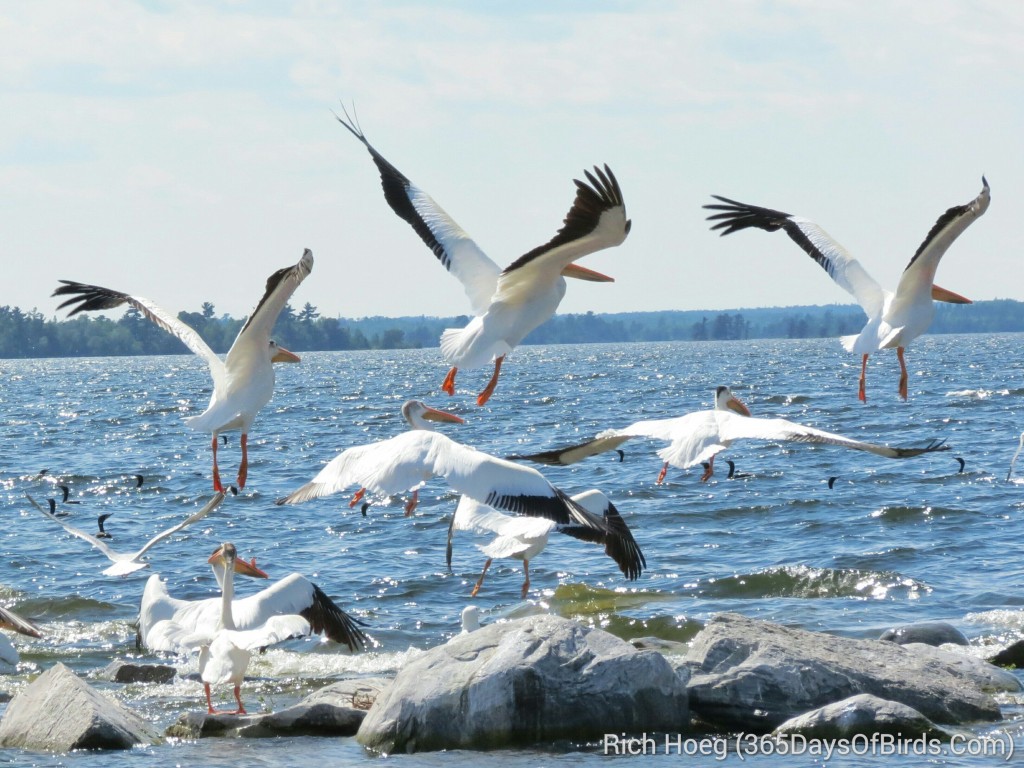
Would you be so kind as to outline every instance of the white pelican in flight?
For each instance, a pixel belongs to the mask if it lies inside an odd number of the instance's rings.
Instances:
[[[682,469],[701,464],[707,464],[700,481],[705,482],[713,475],[715,456],[736,440],[751,439],[833,445],[873,453],[887,458],[902,459],[936,451],[949,450],[940,440],[919,448],[895,448],[856,440],[782,419],[753,418],[746,406],[725,385],[716,388],[715,409],[692,412],[677,418],[641,421],[624,428],[606,430],[591,441],[561,449],[525,456],[513,457],[551,464],[572,464],[593,455],[615,449],[629,438],[642,437],[669,442],[657,453],[664,463],[656,482],[662,483],[670,465]]]
[[[223,362],[192,328],[148,299],[96,286],[63,280],[53,295],[72,295],[57,308],[75,305],[68,313],[69,317],[81,311],[106,310],[127,303],[166,331],[176,336],[194,353],[206,360],[213,380],[213,391],[208,407],[202,414],[186,418],[185,423],[195,430],[212,433],[213,471],[213,489],[223,493],[217,462],[218,434],[223,431],[240,430],[242,456],[236,482],[238,489],[244,488],[248,472],[247,437],[257,413],[272,397],[275,379],[272,362],[299,362],[299,357],[277,344],[269,337],[280,313],[298,286],[311,271],[313,264],[313,253],[306,248],[298,264],[278,270],[268,278],[264,295],[240,331]],[[136,476],[141,486],[142,476]]]
[[[536,470],[467,447],[439,433],[418,430],[406,432],[388,440],[347,449],[332,460],[312,480],[289,495],[277,500],[276,504],[294,504],[340,492],[353,485],[360,488],[353,503],[359,500],[365,491],[388,495],[419,488],[432,477],[443,477],[453,490],[478,502],[506,512],[547,519],[563,526],[574,525],[594,529],[593,539],[604,541],[608,553],[628,579],[636,579],[647,564],[628,527],[619,515],[598,518],[549,482]]]
[[[494,373],[476,403],[483,406],[495,389],[504,359],[526,336],[553,315],[566,291],[565,277],[608,283],[614,279],[575,264],[576,260],[594,252],[623,243],[630,229],[619,184],[608,166],[584,172],[589,184],[575,179],[577,194],[562,227],[548,243],[537,247],[512,262],[503,270],[489,258],[447,213],[372,147],[353,120],[337,119],[367,147],[380,173],[385,199],[397,215],[409,223],[442,264],[463,284],[475,317],[464,329],[447,329],[442,335],[440,345],[444,359],[452,366],[441,387],[452,396],[458,369],[474,369],[494,361]]]
[[[8,629],[27,636],[38,638],[43,636],[41,631],[32,623],[6,608],[0,607],[0,628]],[[20,659],[19,653],[8,637],[0,632],[0,661],[11,666],[16,666]]]
[[[102,520],[107,516],[100,516],[100,534],[90,534],[74,526],[42,508],[30,495],[26,494],[27,498],[40,513],[62,526],[69,533],[82,539],[101,551],[113,564],[101,572],[105,575],[115,576],[129,574],[147,567],[149,563],[142,560],[143,555],[157,543],[188,526],[202,519],[219,506],[225,496],[223,492],[217,492],[204,507],[175,525],[155,535],[137,551],[132,553],[123,553],[115,551],[104,539],[110,536],[103,531]]]
[[[990,200],[989,184],[982,176],[983,189],[974,200],[964,205],[951,207],[939,217],[907,265],[894,293],[882,288],[847,251],[816,224],[806,219],[778,211],[746,204],[716,195],[711,196],[722,203],[705,205],[704,209],[722,211],[706,218],[718,222],[711,227],[724,235],[751,227],[772,231],[782,229],[844,289],[856,299],[869,319],[859,334],[841,338],[845,350],[862,355],[858,397],[866,403],[866,368],[869,354],[884,348],[896,348],[901,371],[899,393],[903,400],[907,399],[908,374],[904,358],[904,348],[929,328],[934,315],[934,300],[952,303],[971,303],[969,299],[935,285],[934,278],[940,260],[954,240],[975,220],[987,210]]]
[[[462,418],[454,414],[430,407],[420,400],[409,400],[404,403],[401,409],[401,414],[412,430],[434,431],[433,423],[465,423]],[[418,488],[416,488],[405,506],[406,516],[411,515],[418,503]],[[362,487],[352,499],[349,506],[353,507],[364,497],[366,489]],[[361,513],[365,516],[369,503],[364,503]]]
[[[324,635],[331,640],[345,645],[353,652],[364,649],[368,639],[359,626],[362,622],[346,613],[317,585],[298,573],[292,573],[255,594],[232,600],[231,609],[235,628],[241,630],[255,629],[265,624],[274,616],[297,614],[309,623],[313,633]],[[206,631],[215,625],[223,609],[222,598],[188,600],[172,597],[160,577],[155,574],[147,580],[140,607],[136,647],[158,652],[183,653],[189,649],[182,644],[182,638],[192,633]],[[248,562],[236,555],[232,566],[235,573],[257,578],[268,578],[267,574],[257,567],[254,559]],[[220,588],[224,588],[227,571],[226,561],[215,554],[209,561]]]
[[[240,697],[240,688],[253,651],[296,637],[309,635],[311,627],[307,620],[298,614],[279,614],[268,617],[265,622],[248,629],[238,629],[233,612],[233,575],[237,567],[237,553],[234,544],[224,543],[208,558],[211,565],[216,563],[223,568],[222,595],[219,601],[219,610],[214,621],[196,627],[191,631],[185,631],[181,626],[174,628],[179,632],[178,642],[181,647],[200,650],[199,665],[200,678],[203,682],[209,714],[220,713],[212,705],[211,686],[232,682],[234,695],[239,708],[225,714],[247,714]],[[266,574],[254,568],[249,572],[244,562],[239,572],[261,578],[266,578]]]
[[[530,587],[529,565],[546,547],[550,534],[555,531],[586,541],[605,544],[608,536],[596,524],[584,525],[574,521],[568,524],[561,524],[546,518],[508,515],[464,495],[460,500],[449,527],[447,554],[447,566],[451,569],[453,533],[457,530],[495,533],[495,537],[489,544],[477,546],[487,557],[482,572],[471,593],[471,598],[477,595],[494,558],[514,558],[523,561],[524,575],[521,595],[524,600]],[[616,525],[624,528],[625,524],[612,502],[599,490],[593,489],[570,498],[595,519],[614,520]]]

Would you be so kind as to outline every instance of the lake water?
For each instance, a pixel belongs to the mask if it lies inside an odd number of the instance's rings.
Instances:
[[[185,428],[181,418],[205,409],[210,387],[204,366],[192,356],[0,361],[0,497],[7,523],[0,528],[0,601],[41,624],[45,638],[15,638],[22,664],[0,681],[12,695],[58,660],[89,678],[115,657],[157,658],[134,649],[134,623],[146,578],[158,572],[174,595],[193,599],[218,594],[205,558],[226,539],[276,578],[299,570],[364,622],[377,646],[357,656],[315,639],[291,642],[254,659],[242,693],[250,712],[284,708],[326,682],[350,676],[388,674],[458,631],[460,611],[470,602],[480,606],[485,623],[532,610],[552,611],[630,638],[644,635],[686,641],[716,612],[729,611],[850,637],[875,637],[893,624],[927,620],[951,621],[972,639],[977,655],[987,655],[1024,636],[1024,574],[1017,544],[1024,507],[1024,461],[1011,481],[1005,478],[1024,423],[1024,335],[926,336],[909,349],[910,399],[897,397],[898,366],[892,351],[873,356],[867,375],[868,403],[855,399],[859,361],[831,340],[520,347],[507,362],[496,394],[484,409],[474,403],[490,371],[462,371],[452,399],[438,391],[446,370],[436,350],[304,354],[302,365],[278,366],[277,394],[258,417],[250,438],[249,483],[208,518],[150,550],[150,568],[127,577],[103,577],[104,556],[29,508],[24,494],[60,500],[59,483],[71,487],[70,520],[89,531],[106,511],[115,549],[133,550],[210,498],[210,438]],[[953,449],[900,462],[832,447],[738,442],[720,456],[711,482],[699,483],[700,469],[672,470],[659,487],[656,443],[637,439],[625,444],[625,460],[609,453],[570,467],[541,468],[551,481],[572,494],[596,486],[612,497],[645,553],[649,570],[629,583],[598,547],[561,536],[531,566],[531,593],[520,601],[521,563],[497,560],[477,598],[468,598],[484,559],[469,534],[457,538],[452,573],[445,568],[446,532],[457,498],[439,481],[424,487],[415,516],[405,518],[400,497],[375,504],[364,518],[341,495],[287,508],[272,502],[311,478],[327,460],[351,445],[388,438],[403,430],[400,403],[414,397],[464,416],[466,425],[443,425],[448,436],[496,455],[551,449],[642,418],[666,418],[711,406],[714,386],[728,383],[757,416],[781,417],[872,442],[911,445],[944,438]],[[198,765],[363,764],[375,761],[350,738],[250,741],[204,739],[112,755],[41,755],[0,749],[0,762],[12,765]],[[181,679],[166,685],[99,685],[161,729],[204,704],[200,683]],[[484,756],[506,765],[587,764],[607,760],[591,747],[568,753],[521,751]],[[481,755],[457,752],[388,757],[403,766],[477,765]],[[1009,734],[1024,755],[1022,698],[1006,697],[999,732]],[[220,452],[222,476],[233,479],[239,456],[237,432]],[[880,765],[886,760],[869,755],[843,764]],[[726,479],[728,457],[745,476]],[[195,671],[195,660],[178,660],[181,673]],[[747,759],[747,763],[779,764],[779,758]],[[261,586],[241,579],[240,593]]]

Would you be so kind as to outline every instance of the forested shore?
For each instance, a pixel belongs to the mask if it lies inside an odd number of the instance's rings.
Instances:
[[[741,309],[726,311],[664,311],[605,314],[594,313],[557,315],[531,333],[523,343],[536,344],[693,340],[730,340],[768,338],[819,338],[857,333],[865,322],[863,312],[855,304]],[[128,309],[120,319],[79,315],[71,320],[44,317],[42,313],[4,306],[0,307],[0,358],[181,354],[188,351],[182,343],[147,320],[136,309]],[[416,348],[436,346],[444,328],[463,326],[471,319],[464,315],[441,318],[420,316],[395,318],[373,317],[354,319],[322,317],[317,308],[307,303],[298,311],[289,306],[282,312],[275,330],[276,340],[294,351]],[[964,305],[938,304],[930,333],[987,333],[1024,331],[1024,302],[999,299]],[[214,304],[205,302],[197,312],[180,312],[178,318],[197,330],[215,352],[226,352],[245,320],[217,314]]]

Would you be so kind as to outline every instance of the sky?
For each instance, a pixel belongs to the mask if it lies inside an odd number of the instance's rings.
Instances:
[[[1018,214],[1024,203],[1024,4],[1005,0],[831,0],[668,2],[664,0],[296,1],[50,0],[0,4],[0,252],[5,274],[0,304],[58,316],[52,292],[60,278],[91,283],[149,298],[175,313],[213,303],[216,313],[242,317],[252,310],[269,275],[313,249],[315,268],[291,300],[296,310],[308,302],[326,317],[457,315],[470,311],[463,289],[384,200],[376,169],[364,148],[333,117],[344,106],[355,113],[370,143],[453,217],[501,267],[555,235],[574,198],[573,180],[594,165],[608,163],[620,182],[633,230],[623,245],[585,257],[581,264],[616,277],[612,285],[571,280],[559,312],[721,309],[853,302],[786,235],[753,230],[722,238],[709,230],[702,207],[714,193],[810,218],[846,247],[883,286],[891,288],[939,214],[978,195],[984,173],[992,187],[992,206],[949,248],[936,283],[976,300],[1024,297],[1024,270]]]

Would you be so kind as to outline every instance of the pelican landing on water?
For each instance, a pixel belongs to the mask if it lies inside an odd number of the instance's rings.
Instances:
[[[714,409],[692,412],[676,418],[641,421],[624,428],[606,430],[591,440],[564,448],[516,457],[548,464],[572,464],[588,457],[614,449],[630,438],[643,437],[669,442],[658,454],[664,462],[657,483],[663,481],[670,466],[684,469],[702,463],[706,465],[701,481],[707,481],[713,474],[715,456],[736,440],[750,439],[831,445],[868,452],[891,459],[903,459],[937,451],[950,450],[942,441],[932,441],[926,446],[910,448],[885,446],[856,440],[782,419],[757,418],[749,415],[749,410],[726,385],[716,388]]]
[[[938,264],[948,248],[973,222],[984,214],[991,202],[988,181],[982,176],[982,190],[974,200],[966,204],[952,207],[940,216],[905,268],[895,293],[883,289],[849,253],[816,224],[806,219],[779,211],[746,204],[713,194],[720,203],[705,205],[705,209],[721,212],[707,217],[723,235],[753,227],[771,232],[781,229],[827,272],[838,285],[855,297],[869,319],[859,334],[843,337],[841,341],[846,350],[862,356],[858,398],[866,402],[866,368],[869,355],[883,348],[896,348],[901,371],[898,392],[903,401],[908,398],[908,375],[903,350],[930,326],[934,315],[933,300],[954,303],[971,303],[969,299],[933,284]]]

